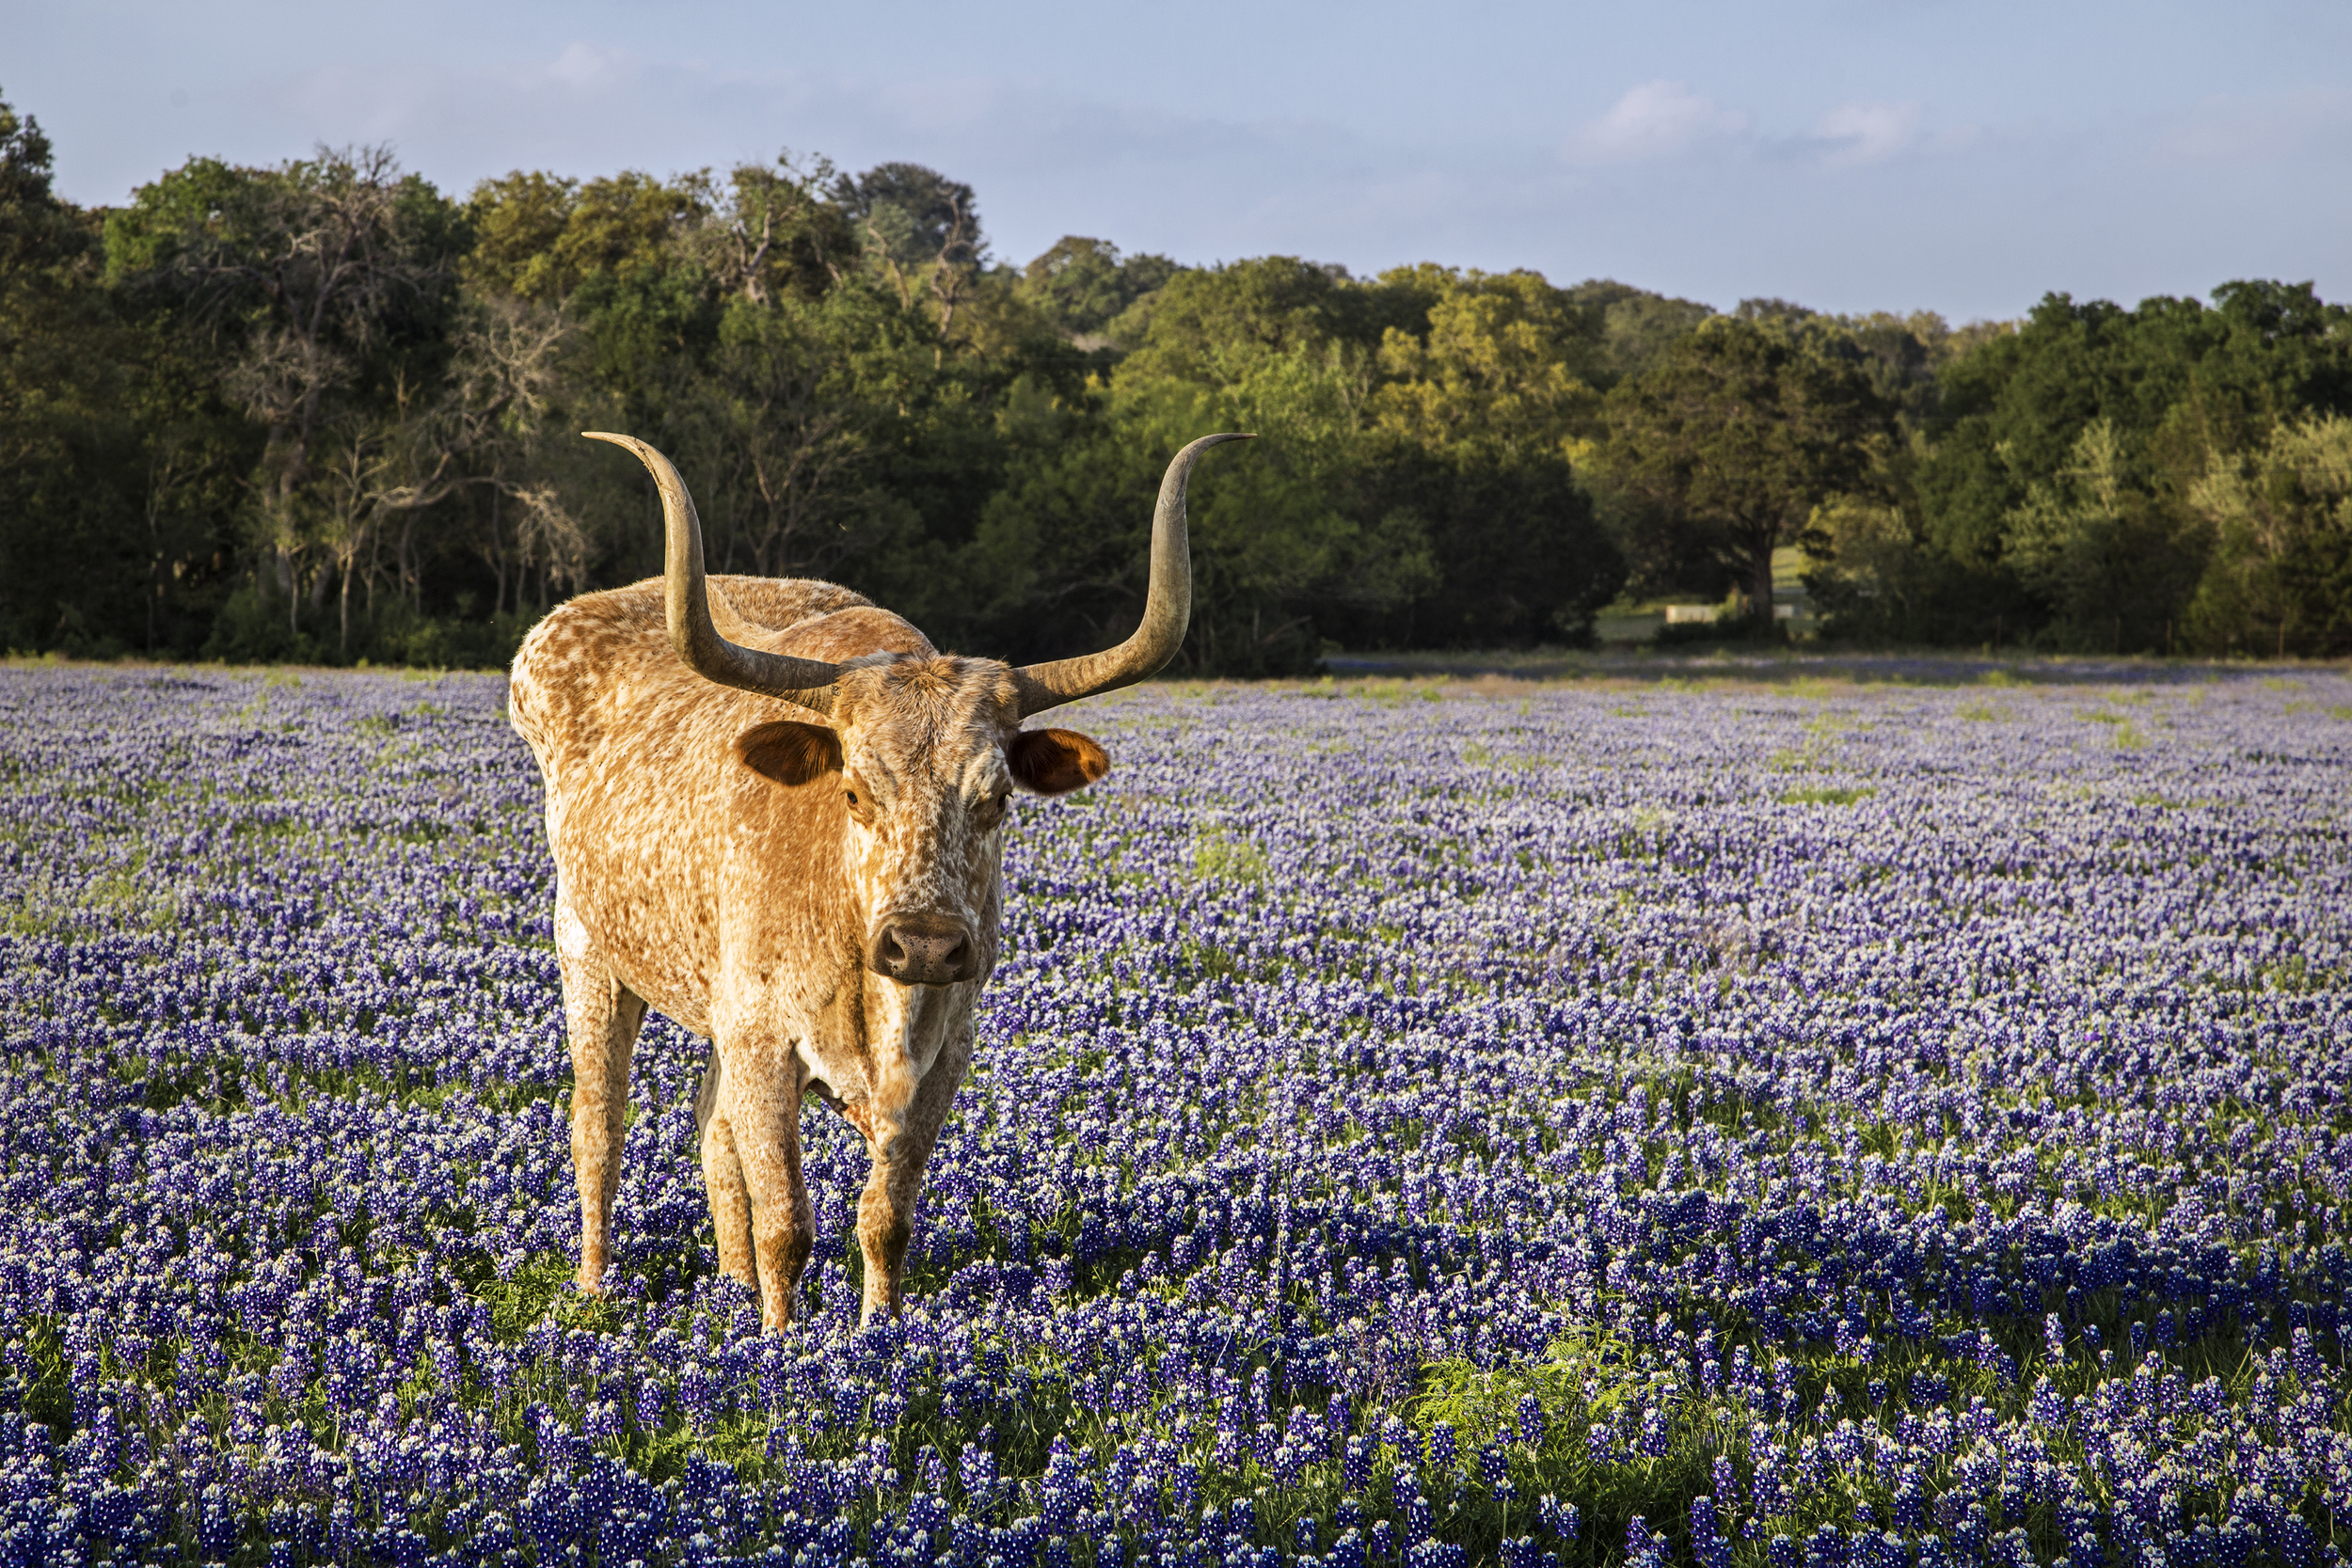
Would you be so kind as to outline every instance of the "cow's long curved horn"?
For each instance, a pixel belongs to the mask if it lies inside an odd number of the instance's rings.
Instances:
[[[625,448],[637,455],[657,482],[664,510],[667,626],[672,644],[688,666],[716,683],[771,696],[824,714],[831,714],[838,668],[831,663],[787,657],[742,646],[721,636],[711,618],[698,516],[687,487],[670,461],[652,446],[630,436],[583,431],[583,436]]]
[[[1020,667],[1012,672],[1024,718],[1080,698],[1142,681],[1164,667],[1179,650],[1188,626],[1192,586],[1184,493],[1189,471],[1200,453],[1216,444],[1253,437],[1242,432],[1201,436],[1185,446],[1172,459],[1165,474],[1154,513],[1147,600],[1139,628],[1120,645],[1088,656]]]

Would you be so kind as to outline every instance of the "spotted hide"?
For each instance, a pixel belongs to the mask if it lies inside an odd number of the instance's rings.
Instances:
[[[768,1328],[789,1322],[813,1228],[797,1141],[803,1097],[814,1092],[857,1126],[872,1162],[858,1211],[866,1321],[894,1310],[922,1171],[972,1058],[974,1004],[999,954],[1002,847],[1012,790],[1058,795],[1102,778],[1108,756],[1074,731],[1021,727],[1025,716],[1156,671],[1180,642],[1190,598],[1183,509],[1185,474],[1207,436],[1172,462],[1155,519],[1151,595],[1136,637],[1102,655],[1027,667],[942,655],[907,621],[828,582],[704,576],[698,527],[684,484],[661,454],[628,437],[599,436],[635,451],[662,489],[669,546],[666,577],[574,599],[554,610],[526,638],[513,669],[510,714],[542,768],[557,883],[554,922],[573,1069],[572,1145],[581,1212],[580,1286],[597,1291],[607,1264],[632,1047],[648,1006],[713,1042],[696,1105],[703,1168],[722,1268],[758,1290]]]

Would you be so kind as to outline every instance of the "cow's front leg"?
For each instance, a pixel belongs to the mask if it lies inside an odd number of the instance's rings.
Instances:
[[[793,1318],[796,1293],[812,1245],[814,1214],[803,1180],[798,1135],[802,1085],[793,1052],[782,1045],[756,1045],[735,1049],[718,1085],[716,1114],[731,1144],[750,1203],[752,1240],[765,1329],[780,1332]]]
[[[642,1026],[646,1006],[580,944],[568,951],[559,940],[559,960],[574,1079],[571,1117],[572,1149],[581,1216],[580,1288],[598,1292],[609,1256],[612,1208],[620,1178],[633,1044]],[[565,933],[559,912],[559,939]]]
[[[753,1244],[751,1202],[730,1122],[717,1112],[723,1076],[723,1056],[714,1043],[709,1051],[695,1102],[702,1165],[721,1270],[749,1287],[758,1287]]]
[[[946,1049],[916,1085],[903,1114],[898,1117],[871,1109],[856,1120],[868,1144],[871,1168],[859,1206],[858,1235],[864,1261],[861,1326],[898,1312],[902,1267],[927,1164],[970,1060],[968,1037]]]

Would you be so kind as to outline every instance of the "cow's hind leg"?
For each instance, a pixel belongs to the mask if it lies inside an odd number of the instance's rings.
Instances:
[[[798,1132],[803,1085],[788,1049],[754,1047],[739,1053],[736,1067],[720,1076],[715,1117],[724,1121],[748,1196],[763,1327],[778,1332],[793,1318],[796,1292],[813,1243],[814,1214],[803,1180]]]
[[[572,1148],[581,1214],[581,1241],[579,1283],[584,1291],[599,1291],[609,1255],[612,1210],[620,1177],[633,1045],[643,1023],[646,1005],[584,949],[567,952],[559,939],[559,958],[575,1081],[571,1115]]]
[[[714,1043],[709,1052],[695,1103],[703,1168],[721,1269],[727,1275],[756,1290],[758,1281],[753,1245],[751,1200],[729,1121],[718,1112],[723,1079],[723,1057]]]

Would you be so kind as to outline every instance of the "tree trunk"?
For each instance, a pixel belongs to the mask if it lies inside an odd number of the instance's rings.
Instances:
[[[297,577],[291,550],[281,544],[277,550],[277,576],[288,600],[290,636],[297,636],[299,632],[299,595]]]
[[[1773,544],[1769,537],[1758,544],[1752,558],[1749,587],[1752,600],[1750,613],[1756,636],[1768,639],[1774,630],[1773,571]]]
[[[501,490],[494,483],[490,494],[490,532],[495,578],[493,621],[503,611],[507,589],[508,566],[507,553],[501,530]]]
[[[414,514],[404,515],[395,552],[395,559],[404,596],[409,600],[411,608],[417,614],[421,615],[421,569],[414,559],[413,546]]]

